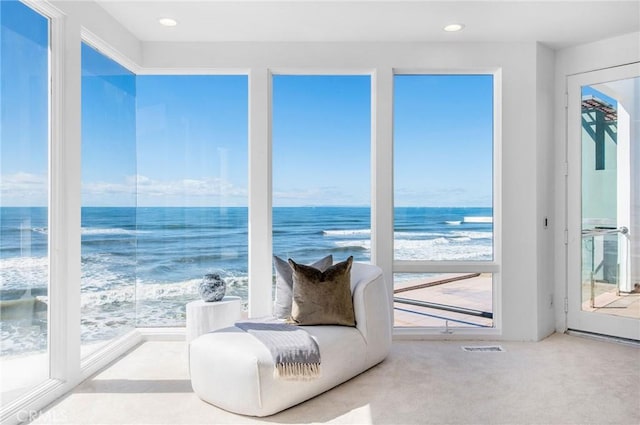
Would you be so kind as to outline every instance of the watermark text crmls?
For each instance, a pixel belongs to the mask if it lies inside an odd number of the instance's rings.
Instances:
[[[65,412],[50,411],[28,410],[21,410],[16,413],[16,418],[19,423],[27,423],[39,420],[43,423],[67,423],[68,419]]]

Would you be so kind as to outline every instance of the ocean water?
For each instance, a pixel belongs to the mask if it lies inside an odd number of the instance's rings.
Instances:
[[[82,305],[81,338],[84,343],[109,339],[135,326],[184,326],[185,303],[198,298],[197,287],[204,274],[216,271],[223,275],[227,283],[227,295],[237,295],[247,300],[247,208],[101,208],[85,207],[82,211],[81,301]],[[48,270],[47,247],[47,212],[45,208],[4,208],[0,209],[0,284],[2,355],[28,352],[46,347],[46,315]],[[279,256],[307,263],[332,253],[336,262],[353,255],[356,261],[370,262],[371,247],[370,208],[324,207],[273,208],[273,253]],[[492,260],[492,222],[474,222],[470,217],[491,217],[491,208],[397,208],[395,212],[395,259],[468,260]],[[21,316],[16,306],[26,307],[31,314]]]

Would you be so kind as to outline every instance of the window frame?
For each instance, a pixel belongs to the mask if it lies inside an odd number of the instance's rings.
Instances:
[[[373,102],[374,73],[370,70],[345,69],[325,69],[321,70],[313,69],[308,70],[304,69],[280,69],[276,72],[270,69],[270,88],[273,84],[274,77],[280,76],[289,77],[287,76],[321,77],[325,76],[332,77],[367,77],[369,80],[370,112]],[[373,179],[371,167],[373,155],[372,151],[373,129],[373,115],[371,111],[369,116],[370,126],[369,149],[369,170],[370,174],[369,179],[369,207],[371,233],[369,241],[373,239],[373,199],[372,197],[374,189],[371,183]],[[272,118],[273,106],[273,92],[271,90],[269,117]],[[269,139],[270,151],[273,147],[273,135],[270,130]],[[273,204],[273,185],[268,195],[271,197],[271,204]],[[275,295],[272,289],[271,298],[275,301]],[[271,170],[273,169],[273,158],[271,158]],[[273,179],[273,172],[270,171],[270,179]],[[273,228],[269,230],[273,236]],[[271,248],[273,252],[273,238]],[[370,260],[373,264],[373,255]],[[334,257],[334,261],[340,260]],[[273,267],[270,266],[274,275]],[[270,265],[272,261],[270,258]],[[274,207],[272,206],[272,212]]]
[[[493,315],[493,327],[489,329],[485,328],[478,329],[470,328],[449,328],[449,332],[464,336],[483,335],[498,335],[502,334],[501,291],[502,227],[502,154],[502,108],[502,82],[500,69],[431,70],[423,69],[394,69],[393,77],[405,75],[419,76],[438,75],[491,75],[493,79],[493,126],[492,163],[493,259],[489,261],[445,261],[423,260],[395,260],[392,241],[392,268],[391,281],[393,287],[393,273],[464,273],[475,272],[492,273],[493,278],[492,291]],[[394,335],[433,335],[440,334],[442,328],[436,327],[394,327]],[[396,190],[392,185],[392,193]],[[392,170],[395,164],[391,164]]]
[[[69,351],[73,352],[73,365],[69,365],[70,369],[75,371],[82,379],[94,373],[106,364],[116,359],[123,351],[131,349],[141,341],[140,333],[135,328],[111,340],[106,344],[98,349],[84,356],[81,353],[81,296],[82,268],[80,259],[82,250],[81,224],[82,198],[81,188],[82,180],[82,158],[81,153],[82,139],[81,135],[82,109],[81,96],[78,97],[77,112],[77,156],[71,167],[75,177],[77,196],[72,200],[68,197],[69,206],[74,206],[77,217],[72,228],[66,228],[67,232],[73,236],[78,259],[74,272],[78,274],[76,280],[70,283],[73,287],[76,309],[67,308],[70,312],[68,326],[72,326],[73,340],[68,341]],[[138,67],[134,63],[103,40],[85,28],[80,26],[80,36],[77,40],[78,67],[77,82],[78,94],[81,95],[82,78],[82,44],[85,44],[116,63],[135,75]]]
[[[128,330],[106,341],[102,344],[92,349],[90,343],[82,339],[82,325],[80,325],[79,333],[78,337],[80,341],[79,345],[80,353],[81,370],[85,369],[96,363],[100,363],[100,359],[104,356],[113,342],[135,338],[135,326]],[[84,83],[82,75],[84,68],[82,49],[84,45],[120,66],[125,70],[131,73],[135,80],[136,74],[130,68],[122,64],[105,52],[110,50],[103,42],[87,31],[82,30],[80,44],[80,86],[81,90]],[[79,181],[80,183],[80,197],[79,201],[80,215],[80,254],[82,258],[82,213],[83,203],[82,186],[83,182],[82,175],[83,166],[81,153],[79,163],[80,171]],[[82,291],[82,278],[81,276],[79,284],[79,300],[88,293]],[[80,101],[80,122],[82,128],[83,112],[82,95]],[[81,324],[82,310],[82,306],[80,306],[79,319],[78,319]],[[82,134],[80,134],[80,140],[81,152],[83,143]],[[83,268],[80,260],[80,274],[82,277]],[[133,298],[135,299],[135,290]]]
[[[48,117],[47,140],[48,156],[47,166],[48,180],[47,184],[48,258],[48,338],[47,351],[49,367],[48,378],[2,407],[0,411],[0,422],[4,423],[15,420],[32,420],[38,409],[54,400],[77,384],[71,378],[78,375],[79,362],[74,362],[72,338],[73,330],[68,331],[69,318],[75,314],[67,308],[73,304],[73,297],[68,298],[70,286],[68,270],[69,254],[73,249],[67,242],[69,236],[64,232],[70,219],[65,208],[65,194],[67,178],[65,167],[66,150],[64,144],[66,127],[65,122],[73,124],[76,117],[65,117],[66,77],[65,72],[65,52],[67,34],[64,24],[64,16],[59,10],[48,3],[34,0],[20,0],[24,5],[48,20],[49,43],[48,48]]]
[[[81,30],[81,42],[87,45],[132,73],[136,77],[145,76],[244,76],[247,80],[247,93],[250,100],[251,97],[250,73],[246,70],[229,68],[179,68],[175,69],[147,68],[138,65],[108,43],[84,27]],[[91,363],[100,363],[105,353],[110,351],[112,346],[117,346],[123,342],[139,340],[141,335],[145,337],[149,336],[154,337],[158,335],[170,335],[182,339],[185,334],[185,328],[171,326],[165,327],[153,327],[137,326],[133,330],[122,337],[116,338],[101,349],[82,359],[83,365]],[[250,142],[252,134],[248,134],[247,148],[248,160],[247,166],[249,175],[247,191],[250,192],[251,160]],[[250,193],[247,195],[248,225],[251,219],[250,198]],[[248,247],[248,255],[251,256],[251,251]],[[250,258],[247,266],[250,270]],[[247,298],[251,299],[250,290]],[[248,110],[250,113],[250,107],[248,103]],[[251,233],[251,225],[248,232]]]

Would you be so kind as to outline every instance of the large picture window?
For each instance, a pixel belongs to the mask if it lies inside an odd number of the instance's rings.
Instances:
[[[82,43],[82,215],[81,343],[83,356],[87,356],[109,341],[135,328],[136,234],[136,75],[87,44]]]
[[[48,239],[49,219],[48,196],[49,116],[48,111],[50,99],[49,74],[49,20],[22,3],[2,1],[0,5],[0,331],[1,335],[0,356],[0,383],[2,404],[6,405],[49,377],[49,319],[49,246]]]
[[[285,260],[289,258],[307,264],[332,253],[335,263],[353,255],[355,261],[370,262],[370,246],[370,76],[322,76],[276,75],[273,79],[273,252]]]
[[[248,217],[247,213],[248,115],[248,80],[246,76],[201,76],[142,75],[137,78],[137,290],[137,326],[185,326],[185,303],[199,298],[198,285],[206,273],[219,273],[227,285],[226,295],[241,297],[246,306],[248,296]]]
[[[459,265],[494,261],[493,204],[493,75],[396,75],[394,79],[394,244],[395,272],[410,263],[419,264],[417,269],[427,274],[396,273],[394,279],[397,326],[491,326],[492,309],[492,274],[465,273]],[[433,274],[432,262],[447,262],[450,274]],[[479,316],[464,316],[465,309],[480,312]]]
[[[247,76],[207,76],[135,75],[88,45],[83,44],[83,157],[82,260],[82,330],[83,354],[89,354],[110,340],[136,327],[185,326],[185,304],[199,298],[198,286],[206,273],[219,273],[227,284],[227,294],[241,297],[246,304],[248,295],[247,186]]]

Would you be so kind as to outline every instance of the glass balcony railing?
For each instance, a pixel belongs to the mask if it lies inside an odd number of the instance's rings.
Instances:
[[[582,311],[600,311],[610,314],[627,315],[627,298],[631,293],[629,281],[629,233],[626,227],[615,228],[611,227],[596,227],[582,230]]]

